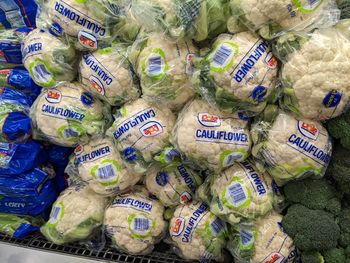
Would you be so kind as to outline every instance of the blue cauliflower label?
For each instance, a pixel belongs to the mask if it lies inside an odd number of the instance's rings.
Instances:
[[[255,239],[254,235],[254,231],[252,231],[248,229],[240,229],[239,234],[239,238],[240,246],[242,246],[244,248],[250,248],[253,244],[254,246]]]
[[[212,71],[221,73],[228,69],[232,66],[234,61],[234,57],[238,54],[239,50],[239,46],[235,43],[230,41],[225,41],[214,49],[214,51],[210,53],[207,59],[210,63],[210,68]]]
[[[190,173],[187,171],[186,167],[182,164],[178,166],[177,165],[177,170],[184,181],[189,189],[194,193],[196,192],[196,185]]]
[[[262,102],[264,99],[267,93],[267,89],[265,87],[261,86],[257,86],[257,88],[256,86],[252,92],[251,96],[254,101],[258,102]]]
[[[125,161],[131,162],[135,161],[138,157],[138,155],[135,148],[131,147],[128,147],[122,151],[122,153],[123,157],[127,160]]]
[[[131,214],[128,218],[129,229],[131,230],[133,236],[137,238],[146,238],[150,233],[153,228],[153,221],[145,216],[146,215],[138,214]]]
[[[53,23],[52,23],[49,29],[49,32],[53,35],[57,37],[57,36],[61,36],[63,31],[62,27],[57,23],[55,22]]]
[[[12,144],[0,142],[0,164],[2,167],[6,167],[9,164],[13,157],[15,153],[18,146],[17,144]]]
[[[118,198],[114,199],[112,203],[112,207],[132,208],[134,208],[134,209],[146,212],[151,212],[153,206],[151,202],[143,201],[145,200],[140,200],[128,197],[124,197],[126,198]]]
[[[55,116],[60,119],[65,119],[63,120],[69,119],[73,120],[82,121],[85,117],[85,115],[70,109],[60,108],[62,107],[57,107],[45,104],[43,104],[41,110],[42,111],[44,115],[50,116]]]
[[[161,186],[166,186],[164,185],[168,184],[169,180],[169,177],[167,173],[165,172],[161,172],[157,173],[157,174],[155,179],[157,184]]]
[[[342,97],[342,92],[341,92],[337,90],[332,90],[327,94],[323,100],[323,103],[326,108],[334,108],[338,106],[341,101]]]
[[[94,99],[91,93],[85,92],[81,95],[81,102],[85,105],[89,107],[94,103]]]
[[[107,156],[111,154],[111,150],[109,146],[107,145],[100,145],[97,147],[93,147],[93,149],[89,152],[85,152],[83,146],[79,146],[75,149],[76,159],[76,164],[91,162],[102,158]]]
[[[253,187],[255,193],[261,196],[267,194],[267,191],[268,187],[266,182],[264,176],[259,175],[255,170],[254,168],[249,162],[245,161],[241,163],[238,163],[240,167],[244,170],[246,175],[248,178],[250,182]]]

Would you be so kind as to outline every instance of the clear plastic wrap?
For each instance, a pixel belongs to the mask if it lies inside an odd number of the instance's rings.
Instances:
[[[202,100],[196,99],[187,104],[179,115],[175,128],[174,128],[172,141],[175,146],[189,158],[209,168],[218,172],[222,169],[228,167],[234,163],[244,161],[250,153],[251,144],[252,144],[247,120],[244,115],[238,114],[225,114],[212,107]]]
[[[140,52],[138,55],[136,66],[137,73],[140,79],[143,95],[145,99],[155,103],[160,104],[176,111],[182,108],[184,104],[194,96],[195,92],[191,82],[191,78],[194,70],[193,64],[195,59],[198,54],[198,50],[194,46],[191,41],[182,40],[176,43],[169,41],[161,33],[150,33],[143,40],[142,36],[140,42],[144,41],[143,46],[137,42],[133,45],[131,53],[136,53]]]
[[[66,0],[48,0],[45,6],[46,16],[42,19],[47,20],[46,23],[51,24],[51,30],[58,35],[66,34],[69,41],[73,43],[76,49],[81,50],[93,50],[108,45],[118,36],[125,40],[130,41],[135,39],[139,31],[139,26],[132,22],[128,15],[128,11],[130,7],[130,0],[88,0],[84,1]]]
[[[75,50],[72,46],[65,43],[62,39],[58,38],[45,29],[35,29],[26,36],[22,47],[23,63],[26,69],[29,71],[32,78],[37,85],[44,87],[55,87],[59,81],[71,81],[75,79],[77,71],[78,58]]]
[[[34,232],[37,232],[40,228],[41,223],[42,225],[42,220],[38,218],[28,217],[30,216],[21,217],[16,215],[10,214],[1,213],[0,216],[0,232],[6,235],[12,236],[12,237],[21,239]]]
[[[116,142],[118,149],[121,153],[122,158],[128,162],[132,166],[134,171],[141,173],[145,172],[148,168],[153,159],[154,156],[162,151],[164,147],[168,146],[171,132],[175,123],[175,116],[167,107],[160,107],[150,104],[143,99],[139,99],[135,101],[127,104],[118,110],[116,115],[114,115],[115,120],[112,126],[106,133],[111,137],[113,137]]]
[[[123,53],[127,50],[113,46],[104,49],[100,49],[94,52],[88,52],[84,53],[79,65],[79,72],[80,82],[85,86],[87,90],[98,96],[100,99],[105,101],[114,106],[120,106],[129,101],[135,100],[140,96],[140,92],[135,74],[131,64]]]
[[[218,262],[223,261],[223,251],[222,251],[226,244],[227,234],[228,234],[226,225],[222,220],[211,213],[207,204],[200,202],[194,202],[192,203],[184,204],[177,207],[172,218],[171,218],[169,227],[170,239],[165,241],[173,245],[173,250],[182,258],[188,260],[197,260],[201,262],[209,262],[210,260],[214,260]]]
[[[161,33],[165,35],[173,41],[177,41],[182,38],[193,39],[197,41],[201,41],[213,38],[226,30],[226,22],[230,12],[228,0],[187,0],[183,1],[163,0],[132,0],[130,12],[133,18],[148,31],[153,31]]]
[[[85,91],[80,83],[69,83],[65,82],[53,89],[44,89],[31,108],[31,116],[35,132],[34,134],[36,138],[45,140],[58,145],[72,147],[76,146],[80,143],[84,143],[88,141],[90,137],[103,133],[110,123],[111,119],[109,110],[109,106],[94,98],[90,93]]]
[[[243,161],[245,162],[235,164],[218,175],[208,176],[206,183],[201,186],[197,192],[202,200],[205,200],[209,204],[211,212],[230,223],[235,224],[243,220],[253,220],[266,214],[285,200],[284,199],[271,177],[266,173],[259,172],[251,161]]]
[[[281,73],[283,88],[283,96],[281,100],[281,106],[299,116],[311,119],[320,120],[325,120],[336,117],[345,111],[348,107],[350,99],[350,80],[347,75],[350,70],[350,50],[349,21],[343,20],[335,27],[318,30],[308,34],[288,34],[279,38],[275,47],[280,56],[284,61],[283,67]]]
[[[293,244],[293,240],[285,233],[283,231],[281,223],[282,219],[282,216],[275,212],[271,212],[271,213],[250,223],[245,222],[234,226],[234,230],[230,237],[230,241],[228,242],[227,247],[235,259],[235,262],[243,263],[272,262],[279,262],[292,263],[296,255],[296,251]]]
[[[258,31],[261,36],[267,39],[271,39],[291,31],[310,31],[315,28],[326,28],[332,26],[339,20],[340,12],[334,0],[276,0],[267,2],[260,0],[230,0],[232,16],[242,23],[252,31]]]
[[[306,119],[297,119],[290,114],[277,109],[275,106],[269,105],[261,116],[257,119],[252,127],[251,133],[254,143],[252,153],[260,169],[266,169],[280,187],[289,181],[309,177],[319,178],[323,177],[331,158],[332,150],[332,144],[331,139],[326,129],[318,122]]]
[[[104,227],[107,235],[112,239],[113,243],[116,248],[129,254],[138,255],[150,253],[153,249],[155,244],[161,241],[161,240],[166,234],[168,224],[163,218],[164,208],[159,201],[149,198],[149,193],[144,187],[135,187],[133,192],[120,196],[115,197],[115,198],[105,212]]]
[[[164,206],[175,206],[181,204],[186,203],[192,200],[195,194],[196,190],[202,183],[202,179],[200,174],[196,171],[192,169],[184,163],[174,163],[165,167],[155,164],[147,173],[144,181],[145,185],[150,192],[157,197]]]
[[[97,194],[85,185],[72,185],[64,191],[61,194],[53,205],[51,212],[49,221],[41,227],[40,231],[47,239],[56,244],[62,244],[77,241],[82,241],[88,239],[93,233],[95,229],[102,225],[105,209],[108,203],[108,199]]]
[[[262,111],[265,107],[270,94],[275,90],[276,85],[278,64],[276,59],[268,42],[251,32],[242,32],[234,35],[226,34],[221,34],[214,42],[211,50],[202,63],[200,75],[200,92],[203,97],[207,99],[209,103],[213,104],[222,110],[226,112],[244,111],[249,115],[255,115]]]
[[[66,169],[66,172],[71,176],[77,176],[82,180],[86,182],[92,190],[99,194],[108,196],[120,194],[127,191],[141,179],[142,175],[133,173],[127,168],[111,138],[97,137],[87,143],[87,144],[77,146],[74,152],[74,155],[69,165]]]

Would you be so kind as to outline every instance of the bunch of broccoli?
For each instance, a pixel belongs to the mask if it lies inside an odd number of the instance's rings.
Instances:
[[[350,209],[344,208],[342,203],[343,193],[335,188],[329,178],[319,180],[307,179],[300,181],[291,182],[284,187],[284,191],[287,204],[290,205],[283,219],[282,224],[285,232],[293,238],[300,259],[302,263],[350,263]]]
[[[331,136],[337,139],[339,139],[340,142],[345,148],[350,149],[350,110],[348,110],[348,111],[337,117],[332,119],[327,122],[327,129]]]

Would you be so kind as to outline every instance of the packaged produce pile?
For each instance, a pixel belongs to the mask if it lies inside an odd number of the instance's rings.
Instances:
[[[189,261],[253,263],[289,262],[310,263],[350,263],[350,1],[343,0],[96,0],[2,0],[0,8],[0,232],[18,238],[40,232],[48,241],[59,245],[79,242],[91,250],[98,250],[107,245],[130,255],[145,255],[151,253],[159,242],[164,242],[180,257]]]

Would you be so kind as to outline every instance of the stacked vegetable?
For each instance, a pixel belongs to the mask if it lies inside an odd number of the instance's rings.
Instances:
[[[65,188],[64,181],[51,178],[41,164],[51,163],[58,174],[68,173],[70,186],[61,193],[53,205],[49,218],[41,228],[41,233],[55,244],[82,242],[94,245],[106,235],[116,249],[134,255],[149,254],[162,239],[182,258],[204,262],[214,259],[218,261],[230,260],[229,254],[238,262],[316,262],[337,263],[350,261],[349,199],[350,195],[350,118],[348,108],[350,97],[350,20],[339,20],[341,12],[334,0],[286,0],[273,2],[258,0],[175,0],[95,0],[77,1],[50,0],[42,3],[42,12],[37,20],[38,28],[1,31],[0,38],[12,43],[15,49],[13,55],[6,44],[0,47],[6,59],[0,67],[0,85],[5,86],[0,97],[1,142],[12,143],[0,158],[0,192],[5,196],[0,201],[0,211],[17,214],[14,218],[0,215],[0,229],[20,238],[27,232],[17,232],[25,222],[34,222],[29,232],[37,230],[41,222],[18,214],[41,215],[57,197],[52,194]],[[30,203],[26,209],[2,209],[2,200],[26,200],[42,201],[41,207]],[[40,159],[40,146],[33,138],[45,143],[45,161]],[[342,17],[346,17],[346,1],[339,1]],[[29,148],[32,161],[24,158]],[[12,219],[16,224],[5,227]],[[25,68],[13,65],[23,63]],[[21,55],[17,50],[22,43]],[[56,189],[48,190],[53,183]]]

